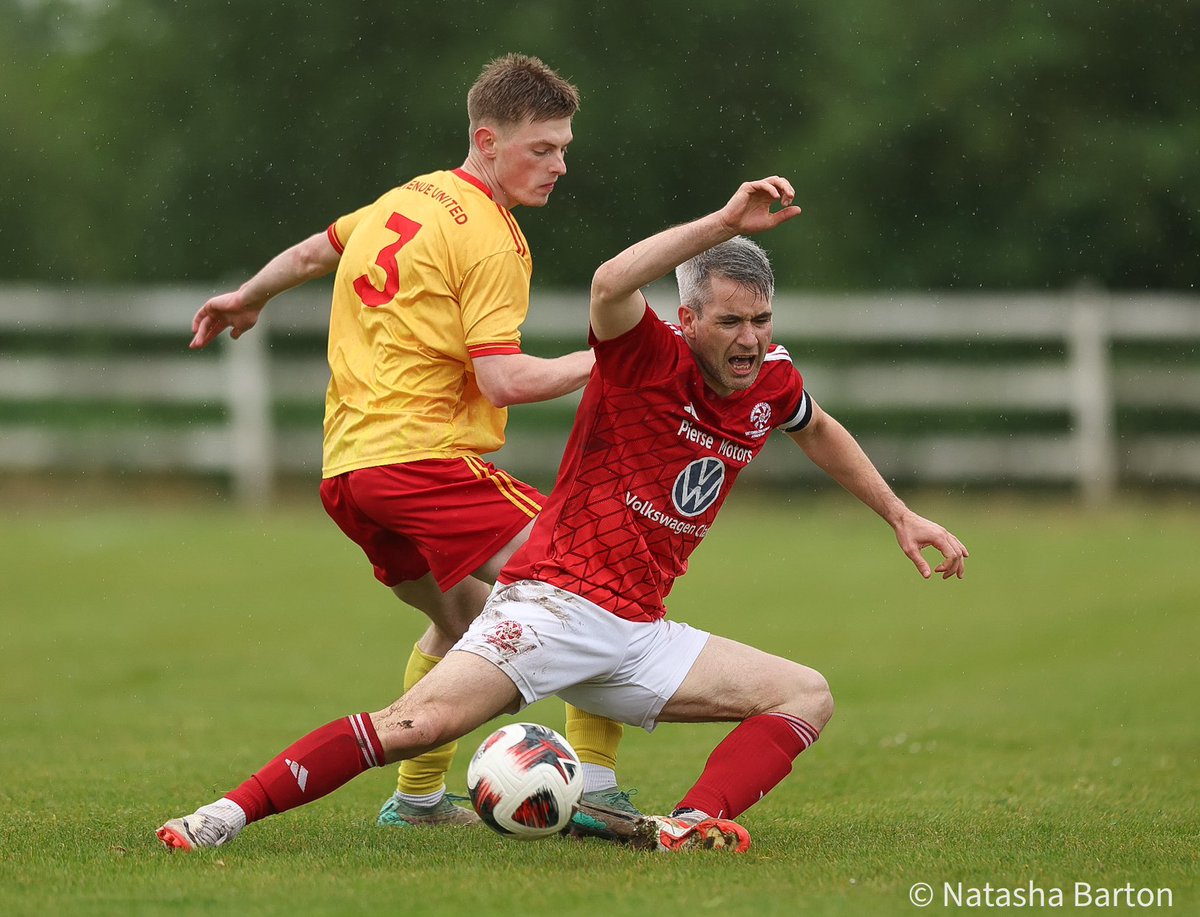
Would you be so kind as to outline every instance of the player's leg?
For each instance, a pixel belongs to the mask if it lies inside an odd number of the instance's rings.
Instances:
[[[631,802],[628,794],[619,789],[616,774],[616,758],[624,727],[621,723],[586,712],[567,703],[565,734],[568,742],[576,752],[583,766],[585,781],[584,791],[585,801],[601,806],[616,807],[629,814],[639,814]],[[516,551],[528,538],[532,528],[531,522],[527,527],[477,570],[475,575],[481,579],[494,582],[500,571]],[[576,834],[587,833],[588,819],[578,818],[572,823]]]
[[[404,691],[408,691],[433,670],[478,615],[486,600],[497,571],[527,538],[532,526],[531,521],[485,564],[486,583],[474,574],[443,591],[431,572],[418,580],[398,583],[392,586],[393,592],[403,601],[424,613],[432,622],[411,652],[404,674]],[[376,823],[384,827],[416,827],[469,826],[479,824],[481,820],[472,808],[456,805],[446,793],[446,778],[457,752],[457,742],[452,742],[418,756],[403,760],[398,768],[396,790],[382,806]]]
[[[636,812],[627,794],[618,789],[616,777],[616,755],[624,730],[624,725],[614,720],[593,714],[566,703],[566,736],[582,762],[585,801],[622,808],[629,812]]]
[[[527,540],[533,524],[531,520],[470,576],[443,592],[431,573],[415,581],[398,583],[391,588],[397,596],[429,617],[432,623],[413,649],[405,669],[404,688],[407,692],[434,668],[463,634],[482,608],[499,571],[517,549]],[[396,790],[380,809],[377,824],[387,827],[433,827],[480,824],[480,820],[473,809],[456,805],[446,794],[446,776],[457,752],[457,742],[452,742],[419,756],[402,761],[398,769]],[[597,718],[584,713],[574,725],[568,720],[568,742],[583,734],[589,744],[578,754],[594,759],[595,755],[615,756],[617,743],[605,740],[609,732],[602,727],[620,726],[601,720],[601,729],[589,729]],[[605,788],[616,789],[615,772],[610,764]]]
[[[470,652],[451,652],[429,676],[386,708],[370,715],[379,736],[386,764],[404,760],[461,737],[501,713],[515,713],[521,708],[521,695],[509,674],[485,658]]]
[[[332,519],[367,554],[378,580],[391,588],[396,596],[428,617],[430,625],[413,648],[405,665],[403,687],[406,692],[431,671],[483,608],[490,586],[468,575],[459,554],[472,551],[477,535],[463,531],[463,543],[453,542],[455,522],[455,490],[461,481],[476,482],[464,463],[420,463],[364,469],[323,481],[321,489],[322,502]],[[404,762],[398,770],[396,791],[382,804],[376,823],[389,827],[433,827],[480,824],[474,809],[455,805],[446,795],[446,775],[457,750],[456,742]],[[527,524],[529,516],[507,503],[499,514],[500,524],[516,530]],[[445,532],[446,542],[436,542],[424,537],[427,531]],[[427,553],[437,557],[438,570],[433,570]],[[431,504],[425,498],[432,492],[440,502]],[[504,519],[505,510],[516,517],[512,522]],[[445,515],[434,510],[436,506],[446,507]],[[440,523],[431,517],[446,515]]]
[[[365,551],[375,567],[376,576],[429,618],[432,625],[414,650],[406,668],[406,690],[427,674],[466,628],[486,600],[486,586],[528,538],[544,497],[535,489],[475,456],[454,460],[423,461],[358,471],[322,484],[322,497],[331,516]],[[445,799],[445,778],[455,749],[442,749],[401,765],[396,792],[380,809],[379,824],[398,827],[475,822],[473,810],[455,811]],[[621,734],[620,725],[585,713],[568,719],[566,735],[590,770],[589,789],[618,795],[614,765]]]
[[[617,786],[617,751],[624,732],[622,724],[567,705],[566,710],[566,738],[583,764],[585,791],[593,802],[617,806],[631,814],[637,811]],[[454,754],[439,749],[430,755],[402,763],[395,795],[379,815],[380,824],[392,818],[397,803],[416,795],[438,790],[432,785],[440,764],[443,780]],[[469,465],[478,476],[480,490],[494,489],[498,498],[490,512],[494,520],[506,509],[521,511],[527,502],[538,501],[539,509],[542,495],[494,466],[473,462]],[[474,581],[495,582],[505,564],[528,539],[533,529],[533,519],[522,528],[473,571]],[[437,651],[419,644],[409,663],[410,671],[425,673],[437,664]],[[415,606],[424,611],[428,605],[436,607],[437,597],[427,596],[424,604]],[[500,500],[512,505],[509,509]]]
[[[616,758],[624,727],[622,723],[586,712],[567,703],[565,734],[568,742],[576,752],[583,766],[585,781],[584,793],[585,800],[603,806],[614,806],[630,814],[639,814],[626,793],[619,790],[616,775]],[[500,571],[516,551],[528,538],[532,528],[530,524],[475,572],[478,578],[494,582]],[[577,833],[586,833],[585,819],[577,819],[572,823]]]
[[[157,836],[167,848],[187,850],[226,844],[249,823],[313,801],[335,790],[367,769],[418,755],[458,738],[502,712],[517,710],[520,696],[512,680],[491,663],[471,653],[452,653],[431,676],[385,709],[372,714],[358,714],[330,722],[290,745],[240,786],[191,815],[171,820],[158,829]]]
[[[625,622],[627,649],[622,667],[611,672],[601,684],[572,686],[560,692],[565,699],[652,730],[661,721],[691,722],[740,720],[742,724],[713,752],[701,778],[671,815],[626,819],[614,814],[601,837],[668,852],[702,846],[740,851],[749,848],[749,833],[731,819],[751,805],[790,771],[793,759],[814,740],[833,711],[826,681],[812,669],[678,623],[664,620],[650,623]]]
[[[433,670],[482,609],[491,587],[470,576],[443,593],[430,573],[418,580],[396,584],[391,588],[399,598],[426,614],[432,622],[413,648],[405,668],[403,686],[406,692]],[[377,824],[387,827],[432,827],[479,824],[479,819],[473,809],[457,805],[446,795],[446,775],[456,754],[458,742],[452,742],[422,755],[402,761],[398,770],[396,790],[380,809]]]
[[[425,656],[441,660],[462,635],[481,611],[492,586],[474,577],[467,577],[443,592],[430,572],[418,579],[400,582],[391,586],[392,592],[403,602],[423,613],[431,623],[414,647]]]
[[[816,670],[727,639],[712,635],[676,693],[663,708],[658,720],[675,722],[740,721],[739,725],[712,752],[698,781],[681,800],[674,815],[695,818],[697,814],[724,819],[735,819],[790,773],[794,759],[815,741],[833,713],[833,700],[826,680]]]

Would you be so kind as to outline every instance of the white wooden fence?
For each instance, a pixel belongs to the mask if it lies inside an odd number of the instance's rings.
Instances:
[[[853,296],[778,295],[775,337],[787,344],[817,400],[837,417],[857,411],[945,413],[947,422],[928,422],[915,432],[854,431],[885,475],[924,483],[1071,484],[1093,503],[1109,499],[1122,484],[1200,484],[1200,358],[1186,358],[1200,343],[1200,298],[1157,294],[1132,296],[1083,291],[1072,294],[944,296],[884,294]],[[205,352],[187,351],[191,316],[210,291],[197,288],[146,288],[68,291],[13,286],[0,290],[0,470],[68,469],[228,474],[240,500],[266,502],[278,473],[320,476],[320,407],[327,375],[321,344],[327,317],[327,291],[318,285],[288,294],[271,303],[260,326],[237,342],[227,340]],[[496,461],[548,486],[569,427],[569,406],[513,408],[509,442]],[[554,353],[583,347],[587,306],[583,294],[536,295],[524,333]],[[778,437],[746,474],[764,480],[794,479],[815,473],[798,451]],[[151,404],[198,418],[175,424],[129,422],[129,414]],[[1050,412],[1070,418],[1063,430],[1049,433],[1003,419]],[[870,358],[821,357],[821,343],[872,345]],[[955,428],[954,414],[964,410],[996,419],[983,434]],[[279,404],[308,405],[314,419],[299,426],[276,421]],[[64,404],[91,414],[89,423],[55,424]],[[946,345],[955,358],[906,358],[906,350],[928,351],[931,344]],[[1118,411],[1151,417],[1128,434],[1117,425]],[[1025,347],[1019,360],[987,354],[997,344]],[[662,315],[672,314],[670,287],[650,296]],[[1162,413],[1177,419],[1156,429],[1154,418]],[[558,422],[528,423],[549,410]]]

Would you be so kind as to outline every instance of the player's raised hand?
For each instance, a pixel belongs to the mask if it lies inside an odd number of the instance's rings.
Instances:
[[[198,311],[193,319],[192,328],[194,336],[189,345],[190,349],[199,349],[206,346],[214,340],[227,328],[231,328],[231,338],[237,339],[256,324],[265,302],[249,302],[240,290],[218,295],[208,300]]]
[[[791,184],[784,177],[772,176],[760,180],[743,183],[720,212],[722,223],[735,234],[751,234],[769,230],[799,215],[802,208],[793,204],[795,193]],[[773,210],[777,203],[780,209]]]
[[[934,573],[941,573],[944,580],[953,577],[961,579],[965,573],[965,559],[970,556],[968,550],[959,539],[942,526],[908,510],[895,524],[894,528],[899,545],[914,564],[922,576],[927,579]],[[921,554],[922,548],[933,546],[943,555],[943,562],[931,571],[930,565]]]
[[[193,349],[204,348],[226,328],[231,328],[231,338],[236,339],[255,326],[262,310],[272,297],[310,280],[324,276],[337,268],[342,251],[335,246],[325,231],[312,235],[278,254],[237,290],[210,298],[192,319],[194,336],[189,346]]]

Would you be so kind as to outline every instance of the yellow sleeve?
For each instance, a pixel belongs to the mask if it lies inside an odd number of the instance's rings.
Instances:
[[[529,302],[529,264],[514,250],[492,255],[479,261],[465,275],[459,296],[466,348],[472,357],[520,352],[520,326],[526,318]]]
[[[343,215],[328,227],[327,236],[330,242],[338,252],[342,253],[353,232],[365,214],[374,204],[369,204],[349,214]]]

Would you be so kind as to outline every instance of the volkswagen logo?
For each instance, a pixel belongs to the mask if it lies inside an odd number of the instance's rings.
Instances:
[[[673,484],[672,498],[677,511],[685,517],[693,517],[701,514],[712,506],[720,494],[725,474],[725,466],[719,459],[710,456],[690,462],[679,474]]]

